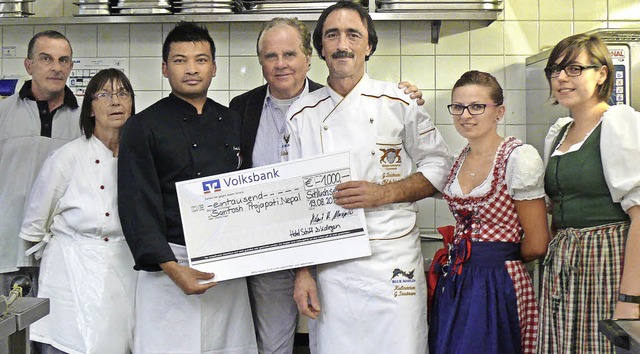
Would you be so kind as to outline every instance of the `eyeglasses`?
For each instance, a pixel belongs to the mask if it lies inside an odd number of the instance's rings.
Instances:
[[[131,93],[130,93],[126,91],[119,91],[115,93],[107,92],[108,91],[103,91],[93,95],[94,99],[105,102],[113,100],[113,96],[117,96],[119,100],[127,100],[131,98]]]
[[[585,66],[574,64],[563,66],[558,65],[554,65],[544,68],[545,74],[548,78],[555,78],[559,76],[560,72],[564,70],[567,76],[572,77],[576,77],[580,76],[583,70],[588,69],[593,69],[600,68],[602,65],[593,65]]]
[[[469,112],[470,115],[480,115],[484,113],[487,106],[501,106],[498,104],[489,104],[476,103],[468,105],[455,104],[451,104],[447,105],[448,110],[451,115],[459,116],[463,114],[465,109]]]

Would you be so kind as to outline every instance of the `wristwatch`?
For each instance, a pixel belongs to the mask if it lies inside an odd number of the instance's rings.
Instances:
[[[630,303],[640,304],[640,296],[629,295],[621,293],[620,293],[618,297],[618,301]]]

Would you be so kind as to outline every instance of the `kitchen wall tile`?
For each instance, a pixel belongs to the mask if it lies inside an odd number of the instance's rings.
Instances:
[[[249,90],[254,88],[263,84],[263,80],[261,68],[255,55],[250,57],[230,57],[230,68],[229,66],[230,83],[229,88],[235,90]]]
[[[403,22],[400,24],[401,28],[400,38],[401,46],[401,55],[435,55],[435,44],[430,43],[431,35],[431,22],[427,21],[412,21],[410,22]]]
[[[469,70],[469,56],[438,56],[435,58],[436,62],[435,72],[436,70],[436,89],[450,90],[459,77],[465,72]]]
[[[629,21],[640,20],[640,3],[635,0],[608,0],[608,20],[616,20]]]
[[[434,198],[425,198],[417,202],[419,210],[417,221],[417,226],[420,228],[435,229],[435,202]]]
[[[526,124],[526,90],[504,90],[505,106],[505,115],[503,121],[507,126],[517,124],[523,125]]]
[[[495,21],[487,26],[483,23],[473,22],[470,23],[470,55],[482,55],[486,54],[491,55],[500,55],[504,53],[504,21]]]
[[[20,58],[22,61],[27,55],[28,47],[28,43],[34,34],[32,26],[4,26],[2,33],[2,47],[15,47],[15,58]],[[3,56],[4,59],[10,58]]]
[[[539,51],[538,28],[538,22],[532,21],[506,21],[504,29],[505,37],[505,55],[531,55],[536,53]]]
[[[235,56],[257,56],[256,49],[256,41],[260,30],[263,24],[259,22],[253,23],[241,22],[243,23],[230,23],[230,55]]]
[[[98,25],[98,31],[97,54],[98,58],[107,57],[129,57],[129,25],[123,24],[110,24],[108,25]]]
[[[452,214],[450,210],[446,201],[440,197],[435,200],[435,226],[438,227],[450,225],[455,225],[455,219]]]
[[[162,24],[133,24],[130,26],[131,56],[134,57],[139,57],[137,56],[146,57],[155,56],[162,57],[162,46],[164,38],[162,28],[163,28]]]
[[[469,47],[470,49],[469,41],[470,35],[469,33],[470,25],[468,21],[444,21],[443,20],[438,44],[436,46],[436,55],[456,55],[469,54]]]
[[[159,91],[163,88],[162,81],[162,74],[161,69],[162,61],[160,57],[153,58],[130,58],[130,69],[129,78],[135,91]]]
[[[229,94],[230,100],[246,92],[246,90],[240,91],[235,91],[231,90],[233,91],[229,91]]]
[[[213,40],[216,47],[216,57],[221,56],[228,56],[230,52],[229,48],[230,42],[229,29],[230,23],[207,23],[206,26]]]
[[[33,35],[42,31],[49,30],[54,30],[59,32],[63,34],[63,36],[66,32],[66,26],[62,24],[58,24],[60,25],[34,25],[33,28]]]
[[[66,25],[66,36],[72,45],[73,47],[73,55],[76,57],[96,57],[97,53],[97,35],[98,37],[97,25]]]
[[[526,89],[526,66],[525,61],[527,56],[505,56],[504,59],[505,83],[503,89]]]
[[[401,79],[404,80],[409,81],[413,84],[424,90],[429,89],[435,89],[435,57],[431,56],[401,56]]]
[[[307,76],[312,80],[316,82],[324,85],[326,84],[326,80],[328,76],[328,69],[324,60],[320,59],[316,54],[311,57],[311,66]]]
[[[375,23],[375,28],[379,39],[376,51],[375,50],[374,56],[387,55],[400,55],[400,21],[380,21]]]
[[[208,97],[212,99],[218,103],[223,105],[224,106],[228,107],[230,99],[229,96],[229,92],[225,90],[226,91],[208,91]]]
[[[550,20],[563,20],[565,21],[573,19],[573,10],[571,1],[545,0],[539,0],[539,20],[543,21]]]
[[[20,76],[29,77],[29,76],[24,67],[24,57],[20,58],[14,58],[8,59],[6,58],[2,59],[2,73],[5,75],[16,75]]]
[[[573,6],[574,20],[585,20],[589,21],[596,20],[607,20],[607,0],[573,0]]]
[[[504,60],[504,56],[471,56],[470,59],[470,69],[475,70],[487,72],[494,76],[500,85],[503,87],[505,86]]]
[[[216,61],[216,76],[214,77],[210,86],[210,90],[229,90],[229,58],[225,57],[217,56]]]
[[[575,23],[574,21],[573,32],[575,34],[582,33],[602,28],[607,28],[607,21],[576,21]]]
[[[447,109],[447,105],[451,104],[451,89],[445,90],[435,90],[435,102],[433,110],[435,114],[431,116],[434,120],[437,126],[445,125],[449,125],[453,124],[452,116],[450,114]]]
[[[524,125],[507,125],[506,128],[505,135],[503,136],[513,136],[521,140],[526,143],[527,141],[526,136],[527,126],[523,124]]]
[[[162,91],[135,91],[135,95],[136,111],[140,112],[159,100],[163,98]],[[136,90],[135,86],[133,90]]]
[[[384,81],[395,82],[395,83],[400,82],[400,56],[377,56],[374,54],[369,60],[366,65],[366,71],[372,79]]]
[[[512,21],[516,20],[520,21],[531,20],[538,20],[539,12],[539,5],[538,0],[508,0],[504,2],[504,19],[507,21]]]
[[[548,47],[551,48],[557,44],[561,40],[573,34],[572,29],[572,23],[565,21],[548,21],[544,22],[540,22],[540,48],[544,48]]]
[[[46,2],[41,0],[42,1],[34,1],[32,4],[32,8],[34,13],[33,17],[60,17],[64,16],[63,9],[63,0],[47,0]]]
[[[609,20],[607,28],[637,28],[638,26],[638,22],[636,21],[610,21]]]
[[[458,133],[453,125],[438,125],[437,127],[443,137],[449,148],[450,154],[458,154],[467,143],[467,140]]]
[[[423,96],[422,98],[426,101],[425,102],[423,106],[427,112],[432,122],[435,124],[435,120],[436,100],[436,91],[434,90],[423,90],[421,89]]]

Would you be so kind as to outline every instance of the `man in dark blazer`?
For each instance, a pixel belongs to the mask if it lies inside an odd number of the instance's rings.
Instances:
[[[242,168],[256,167],[286,161],[289,136],[286,126],[286,118],[288,107],[301,95],[318,89],[323,86],[306,78],[312,52],[309,29],[295,18],[275,18],[265,24],[258,37],[257,44],[257,54],[267,84],[256,88],[232,99],[229,107],[241,114],[243,121],[241,150],[243,155]],[[293,299],[294,277],[293,269],[247,277],[259,353],[292,353],[298,313],[296,305]]]

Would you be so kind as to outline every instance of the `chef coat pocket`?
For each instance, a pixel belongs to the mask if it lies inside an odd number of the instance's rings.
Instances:
[[[405,155],[402,139],[397,137],[384,137],[378,136],[376,145],[377,145],[378,180],[380,184],[385,184],[397,181],[404,178],[402,166]]]

